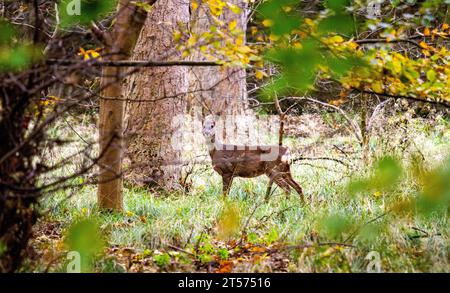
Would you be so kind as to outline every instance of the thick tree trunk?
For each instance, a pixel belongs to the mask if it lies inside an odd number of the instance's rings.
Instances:
[[[126,116],[126,131],[128,144],[127,148],[131,167],[125,178],[134,184],[169,189],[178,189],[181,174],[180,153],[172,144],[172,136],[177,129],[173,125],[174,117],[184,114],[186,106],[185,97],[188,90],[187,67],[174,67],[150,68],[143,70],[138,74],[130,77],[126,87],[126,97],[132,101],[127,103]],[[175,44],[173,38],[173,32],[178,29],[179,23],[187,24],[189,20],[189,0],[170,0],[156,3],[149,15],[133,55],[134,60],[156,60],[160,61],[175,60],[181,60],[181,54],[175,50]]]
[[[105,67],[102,71],[102,75],[101,86],[104,87],[100,104],[99,132],[100,148],[100,169],[98,191],[98,204],[100,208],[105,209],[122,210],[122,181],[121,177],[122,169],[122,141],[124,101],[122,96],[121,77],[122,70],[117,67]],[[104,38],[107,43],[105,59],[115,61],[128,59],[130,54],[133,49],[146,18],[147,13],[142,9],[127,0],[123,0],[118,3],[116,21],[112,33]],[[149,2],[152,4],[157,0]]]

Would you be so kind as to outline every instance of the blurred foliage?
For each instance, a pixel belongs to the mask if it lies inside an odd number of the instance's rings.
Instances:
[[[238,205],[235,203],[230,202],[225,205],[223,209],[218,218],[217,226],[219,239],[228,239],[236,235],[239,231],[241,223],[241,214]]]
[[[318,79],[330,79],[339,83],[342,88],[340,100],[347,97],[350,90],[362,90],[380,94],[412,97],[427,100],[450,101],[450,72],[448,47],[443,44],[450,32],[448,23],[438,21],[442,5],[449,5],[444,1],[425,1],[421,3],[405,4],[400,1],[392,1],[381,4],[381,15],[376,17],[366,14],[365,18],[358,16],[357,11],[367,10],[368,4],[363,1],[325,1],[314,18],[302,16],[302,8],[298,1],[267,0],[263,2],[258,9],[258,22],[267,30],[253,29],[251,35],[264,44],[257,48],[269,63],[276,65],[279,71],[271,76],[263,92],[267,100],[276,95],[298,95],[314,89]],[[383,14],[394,9],[408,21],[392,22],[391,13]],[[362,45],[357,41],[364,41],[364,35],[371,35],[366,39],[374,39],[369,46]],[[268,76],[265,69],[256,69],[256,78]],[[397,43],[405,45],[400,48]],[[413,8],[415,13],[410,13]]]
[[[436,211],[438,211],[444,207],[449,211],[450,207],[450,159],[449,157],[441,167],[421,174],[417,178],[423,187],[422,191],[417,195],[416,207],[418,212],[427,216]]]
[[[68,230],[65,240],[65,244],[67,245],[69,251],[75,251],[79,253],[81,258],[81,272],[91,272],[93,269],[95,258],[101,253],[102,253],[106,243],[101,233],[100,227],[97,221],[93,219],[83,219],[73,223]]]
[[[383,157],[374,164],[372,175],[366,178],[362,178],[354,179],[348,186],[349,194],[353,195],[357,193],[366,194],[372,194],[379,198],[383,194],[389,195],[391,199],[387,198],[388,210],[393,212],[396,216],[409,216],[414,215],[425,216],[429,216],[434,212],[447,212],[450,207],[450,158],[444,161],[442,165],[430,170],[425,167],[422,162],[412,164],[406,168],[401,165],[398,160],[391,157]],[[403,186],[411,181],[419,183],[419,191],[409,194],[405,194]],[[407,174],[411,178],[406,178],[403,174]],[[379,191],[390,191],[384,193]]]
[[[75,25],[89,25],[92,20],[95,20],[110,13],[115,9],[117,1],[115,0],[104,0],[100,1],[94,0],[62,0],[59,7],[59,11],[61,24],[62,27],[69,27]]]
[[[19,38],[18,31],[11,25],[4,20],[0,20],[0,73],[10,71],[23,70],[38,60],[41,56],[40,48],[26,41]]]
[[[348,195],[353,198],[357,193],[363,197],[371,197],[375,200],[381,200],[385,205],[385,212],[367,221],[355,220],[355,215],[348,213],[337,213],[326,214],[319,217],[317,228],[322,236],[337,241],[347,241],[355,237],[360,243],[368,245],[375,243],[376,239],[382,235],[386,228],[383,222],[374,221],[389,215],[399,218],[411,219],[411,217],[428,217],[436,213],[447,213],[450,208],[450,157],[442,165],[427,171],[425,167],[421,166],[421,172],[417,172],[417,166],[411,165],[406,168],[396,159],[388,156],[380,159],[373,164],[369,175],[362,178],[354,178],[348,185]],[[406,195],[404,185],[412,182],[420,182],[419,191],[413,191]]]
[[[342,241],[345,233],[350,231],[353,227],[352,220],[348,215],[332,214],[331,215],[327,215],[323,217],[319,220],[319,230],[323,236],[327,237],[331,239],[338,240]]]
[[[371,192],[376,193],[384,190],[388,190],[397,185],[402,175],[402,168],[398,160],[391,157],[384,157],[376,162],[373,168],[373,174],[371,177],[364,179],[357,179],[349,184],[349,191],[351,194],[355,194],[359,192]]]
[[[347,8],[351,6],[352,1],[348,0],[325,0],[325,6],[328,10],[327,13],[327,17],[320,22],[319,27],[319,31],[323,33],[334,32],[332,33],[347,34],[352,34],[354,31],[354,20],[352,16],[348,13]]]

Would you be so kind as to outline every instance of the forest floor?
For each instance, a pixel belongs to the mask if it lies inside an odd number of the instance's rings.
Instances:
[[[398,158],[403,166],[402,176],[396,186],[389,189],[367,189],[353,195],[350,186],[375,172],[371,164],[362,164],[360,157],[360,147],[346,130],[332,131],[337,118],[326,115],[309,117],[292,122],[300,124],[304,121],[316,121],[323,126],[288,127],[286,143],[294,150],[301,150],[301,156],[312,160],[299,160],[292,167],[295,178],[305,191],[307,202],[303,205],[295,192],[288,198],[277,188],[267,203],[264,199],[268,178],[236,179],[228,198],[222,199],[220,177],[210,169],[196,175],[189,191],[167,194],[129,187],[125,188],[123,213],[101,213],[96,208],[96,186],[86,186],[80,189],[63,191],[45,198],[41,204],[42,216],[35,228],[28,259],[21,271],[34,271],[65,272],[69,261],[67,253],[75,247],[84,256],[90,256],[91,262],[84,269],[99,272],[362,272],[378,269],[388,272],[450,272],[449,259],[449,242],[448,207],[444,206],[427,215],[411,213],[402,204],[420,193],[424,185],[414,172],[414,166],[421,165],[426,170],[442,167],[450,153],[450,128],[447,120],[439,116],[432,119],[412,118],[402,125],[403,117],[390,118],[384,125],[377,125],[369,144],[373,162],[385,153]],[[78,130],[87,135],[95,130],[88,121],[72,121]],[[345,164],[330,160],[313,159],[322,157],[337,158]],[[53,131],[71,131],[63,125]],[[303,134],[296,135],[295,129],[303,129]],[[100,231],[99,237],[92,226]]]

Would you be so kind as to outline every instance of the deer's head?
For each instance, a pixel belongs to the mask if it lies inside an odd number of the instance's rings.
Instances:
[[[215,139],[215,125],[216,125],[215,121],[212,116],[207,116],[204,121],[203,126],[202,133],[206,140],[213,143]]]

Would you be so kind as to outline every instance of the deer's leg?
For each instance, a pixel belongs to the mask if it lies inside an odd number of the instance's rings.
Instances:
[[[296,190],[296,191],[300,196],[303,203],[304,201],[304,195],[302,189],[298,183],[293,179],[291,174],[289,173],[288,172],[285,176],[285,179],[288,184]]]
[[[269,181],[268,186],[266,191],[265,200],[267,202],[269,198],[271,191],[272,186],[274,181],[273,178],[269,177]]]
[[[291,191],[291,187],[290,186],[282,176],[275,178],[275,182],[278,186],[284,190],[286,197],[289,197]]]
[[[223,188],[223,195],[225,198],[228,194],[230,190],[233,178],[233,176],[222,176]]]

